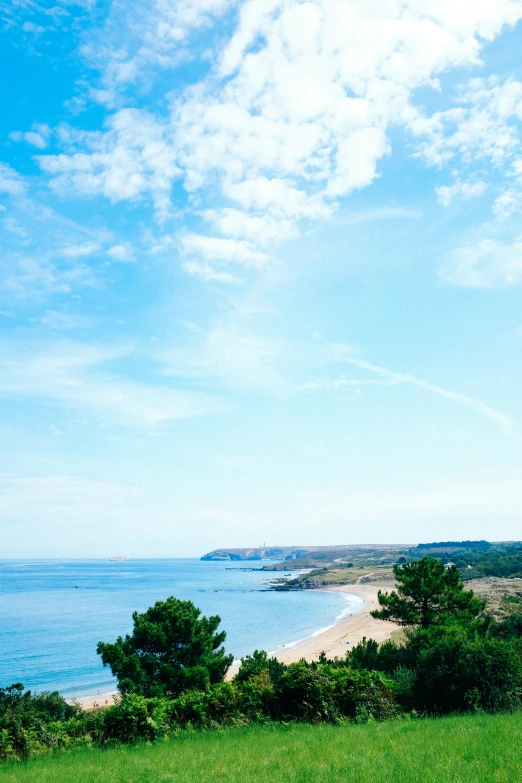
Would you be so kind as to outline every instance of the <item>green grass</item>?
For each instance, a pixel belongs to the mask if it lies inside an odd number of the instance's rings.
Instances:
[[[482,715],[408,721],[394,721],[366,725],[318,726],[299,725],[243,728],[199,733],[186,733],[154,745],[141,745],[100,750],[79,750],[41,757],[27,763],[10,764],[0,768],[0,783],[207,783],[376,783],[469,783],[515,783],[522,780],[522,713],[502,715]]]

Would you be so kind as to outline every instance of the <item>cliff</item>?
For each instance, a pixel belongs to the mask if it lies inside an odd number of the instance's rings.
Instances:
[[[310,557],[314,560],[331,560],[344,557],[356,552],[370,551],[393,548],[382,545],[336,545],[334,546],[294,546],[288,547],[280,546],[249,548],[223,548],[214,550],[202,556],[200,560],[223,561],[264,560],[270,559],[284,561]]]
[[[301,556],[297,553],[304,551],[303,548],[295,547],[276,547],[218,549],[210,552],[202,556],[200,560],[221,561],[265,560],[274,560],[278,559],[283,560],[289,558]]]

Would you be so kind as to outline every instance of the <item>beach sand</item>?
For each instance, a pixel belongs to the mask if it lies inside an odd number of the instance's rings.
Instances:
[[[65,699],[70,704],[78,704],[85,710],[90,710],[99,707],[106,707],[114,705],[114,698],[118,695],[118,691],[113,691],[108,693],[102,693],[98,696],[91,695],[82,697],[76,697],[72,699]]]
[[[324,651],[328,658],[339,657],[344,657],[347,650],[361,641],[363,637],[371,638],[380,643],[390,638],[392,632],[399,627],[393,623],[377,620],[370,615],[370,611],[379,607],[377,596],[379,589],[384,592],[394,589],[395,583],[389,583],[345,585],[326,589],[362,597],[365,603],[353,614],[321,633],[287,649],[282,649],[274,653],[274,657],[286,664],[298,661],[303,658],[310,662],[318,659],[319,655]],[[239,665],[233,665],[227,674],[226,679],[231,680],[238,671]]]
[[[386,591],[394,588],[393,584],[380,584],[358,584],[341,586],[327,589],[359,596],[363,598],[365,602],[361,609],[320,634],[286,650],[282,649],[274,655],[277,659],[287,664],[297,661],[303,658],[308,661],[317,660],[322,651],[330,658],[345,656],[347,650],[361,641],[363,637],[371,638],[380,643],[389,638],[391,634],[398,626],[392,623],[375,619],[370,615],[370,611],[379,607],[377,596],[379,590]]]

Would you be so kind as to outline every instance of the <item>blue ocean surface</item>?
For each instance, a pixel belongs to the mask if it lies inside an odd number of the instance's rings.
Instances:
[[[201,561],[194,559],[159,559],[118,562],[90,560],[0,561],[0,688],[18,681],[35,691],[58,690],[65,696],[82,696],[115,690],[116,684],[109,669],[104,668],[96,651],[97,641],[112,641],[119,635],[132,632],[132,611],[143,611],[155,602],[173,595],[181,599],[189,599],[207,615],[218,614],[227,633],[225,647],[236,659],[259,649],[273,651],[311,636],[357,610],[362,602],[358,597],[329,591],[301,591],[277,592],[268,590],[268,579],[282,575],[260,571],[262,563]]]

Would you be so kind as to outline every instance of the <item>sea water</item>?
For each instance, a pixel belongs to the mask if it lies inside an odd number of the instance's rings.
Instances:
[[[116,562],[90,560],[0,561],[0,688],[18,681],[35,691],[58,690],[65,696],[83,696],[115,690],[116,684],[109,669],[104,668],[96,651],[97,641],[113,641],[117,636],[132,632],[132,611],[142,612],[155,602],[173,595],[181,599],[190,599],[206,616],[217,614],[221,617],[221,627],[227,634],[225,648],[237,659],[258,649],[271,651],[290,646],[323,630],[360,608],[362,599],[352,595],[322,590],[274,591],[269,589],[269,580],[282,575],[260,570],[267,563],[245,562],[216,562],[191,559],[165,559]]]

